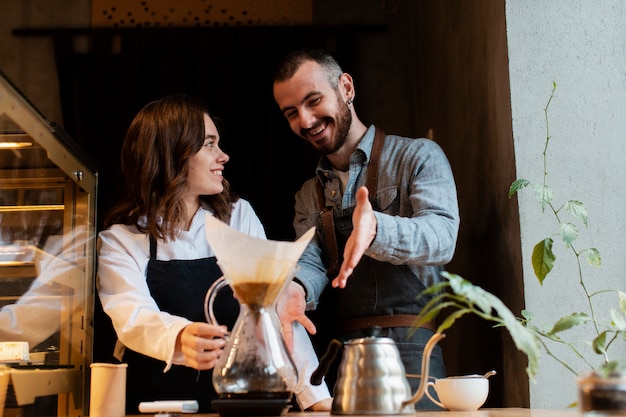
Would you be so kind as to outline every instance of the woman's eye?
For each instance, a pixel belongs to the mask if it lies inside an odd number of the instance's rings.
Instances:
[[[206,141],[204,144],[205,147],[209,147],[210,148],[214,147],[215,141],[211,140],[212,141]]]

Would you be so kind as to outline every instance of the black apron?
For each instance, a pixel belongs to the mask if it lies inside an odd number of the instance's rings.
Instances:
[[[418,301],[417,297],[426,287],[407,265],[397,265],[379,261],[364,255],[348,280],[345,288],[341,289],[327,285],[320,297],[317,309],[306,313],[316,324],[318,332],[312,339],[318,354],[323,353],[332,338],[344,341],[365,336],[361,329],[340,329],[338,325],[346,320],[380,316],[417,315],[428,300],[423,298]],[[434,333],[432,329],[390,325],[382,329],[380,336],[392,338],[397,345],[406,373],[416,375],[421,374],[422,353],[427,342]],[[330,251],[332,246],[336,246],[336,255],[330,255],[326,261],[329,268],[329,279],[334,279],[341,263],[346,242],[353,228],[352,219],[354,207],[342,209],[332,209],[332,229],[324,225],[322,217],[326,211],[322,210],[319,221],[324,234],[329,232],[335,235],[332,242],[324,238],[325,252]],[[384,133],[377,128],[369,167],[367,173],[366,183],[373,209],[380,212],[384,210],[376,197],[378,173],[378,159],[384,144]],[[441,378],[446,376],[441,347],[437,344],[431,354],[429,376],[436,378]],[[327,374],[326,381],[332,393],[336,378],[336,374],[340,361],[338,357]],[[416,404],[416,409],[440,409],[425,397]],[[417,390],[420,378],[407,378],[414,394]]]
[[[165,362],[151,358],[126,348],[122,362],[127,363],[126,414],[138,414],[138,403],[145,401],[168,400],[198,400],[200,413],[215,412],[211,407],[211,401],[217,398],[212,382],[212,370],[201,371],[182,365],[174,365],[164,374]],[[150,258],[147,268],[147,283],[152,296],[162,311],[184,317],[195,322],[206,322],[204,311],[204,299],[209,288],[222,274],[215,257],[192,260],[181,260],[161,261],[156,259],[157,241],[150,237]],[[239,313],[239,306],[229,287],[221,290],[214,304],[214,309],[218,322],[232,328]]]

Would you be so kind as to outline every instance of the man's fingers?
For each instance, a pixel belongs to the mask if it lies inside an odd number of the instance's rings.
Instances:
[[[309,317],[305,315],[300,315],[302,316],[298,316],[297,321],[306,329],[309,334],[315,334],[316,332],[316,328],[314,324],[309,318]]]
[[[364,186],[362,186],[357,190],[356,195],[356,201],[357,205],[362,205],[368,202],[369,190]]]
[[[352,273],[354,268],[353,267],[349,267],[347,266],[345,260],[344,262],[337,277],[332,281],[332,284],[333,288],[345,288],[347,281],[349,277]]]

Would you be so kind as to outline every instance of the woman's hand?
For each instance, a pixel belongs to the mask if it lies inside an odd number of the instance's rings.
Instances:
[[[227,334],[227,330],[225,326],[217,326],[206,323],[194,322],[182,329],[177,338],[176,345],[176,350],[181,351],[184,356],[185,365],[200,370],[206,370],[214,368],[219,358],[226,343],[225,337]]]

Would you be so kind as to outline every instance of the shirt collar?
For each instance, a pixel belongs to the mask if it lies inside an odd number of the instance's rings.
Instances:
[[[375,133],[375,125],[370,125],[365,134],[360,141],[354,153],[362,153],[365,157],[366,162],[369,162],[371,155]],[[332,167],[326,156],[321,156],[316,167],[316,174],[322,183],[328,178],[332,178],[336,175],[332,171]]]

